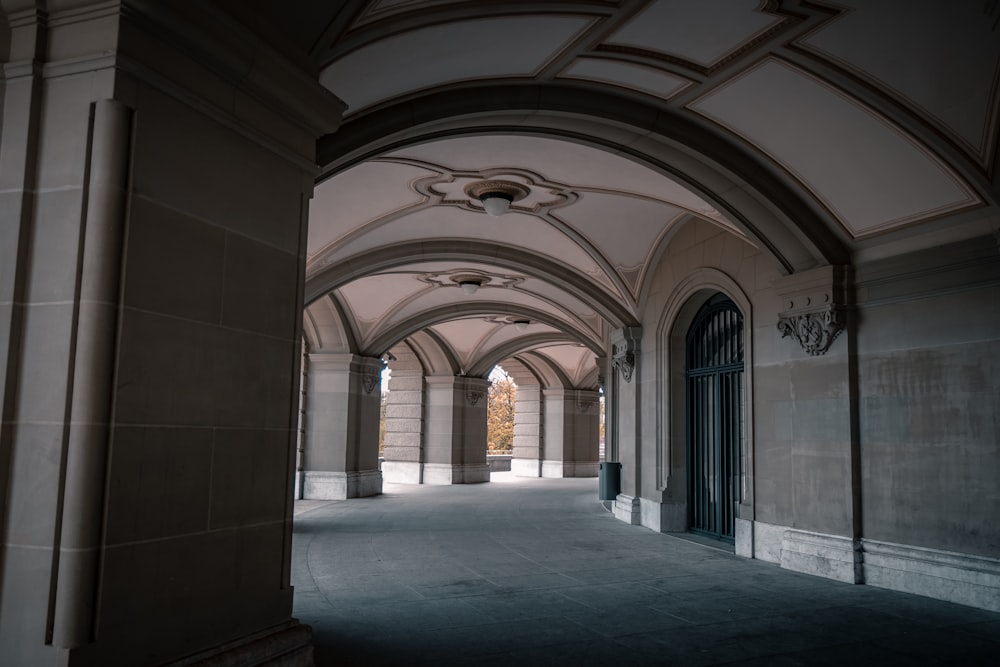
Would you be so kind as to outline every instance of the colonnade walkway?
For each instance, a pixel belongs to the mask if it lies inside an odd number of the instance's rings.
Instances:
[[[614,520],[598,500],[596,479],[523,479],[500,473],[489,484],[445,486],[385,485],[384,496],[340,501],[300,501],[296,506],[292,568],[296,618],[313,627],[317,665],[553,666],[614,665],[832,665],[997,664],[1000,647],[1000,614],[865,586],[855,586],[782,570],[773,564],[739,558],[730,553]]]

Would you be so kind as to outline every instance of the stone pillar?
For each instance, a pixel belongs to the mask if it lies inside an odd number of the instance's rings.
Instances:
[[[542,462],[542,476],[558,478],[565,477],[596,477],[598,473],[599,429],[599,409],[597,392],[573,389],[551,388],[543,390],[544,402],[544,458]]]
[[[424,484],[454,484],[488,482],[490,473],[487,461],[487,403],[488,381],[482,378],[439,376],[426,377],[425,462],[423,480]]]
[[[386,423],[384,461],[382,465],[383,479],[388,482],[418,484],[423,482],[424,449],[423,444],[423,397],[423,372],[418,370],[392,370],[389,381],[389,391],[386,402]]]
[[[302,480],[303,499],[328,500],[379,495],[382,488],[382,477],[378,467],[378,442],[381,360],[352,354],[314,353],[309,356],[305,446]]]
[[[641,449],[640,410],[641,400],[638,356],[641,333],[640,327],[626,327],[612,332],[612,344],[609,373],[610,404],[606,404],[606,408],[613,417],[611,421],[613,432],[606,431],[611,439],[611,449],[607,460],[617,460],[622,464],[621,477],[621,491],[614,502],[613,511],[615,517],[634,525],[640,524],[640,473]]]
[[[13,0],[2,5],[12,34],[5,62],[0,168],[0,529],[0,662],[13,665],[189,664],[205,658],[231,665],[261,664],[279,656],[285,666],[312,664],[308,630],[291,619],[290,554],[298,357],[308,200],[313,189],[316,138],[335,130],[343,105],[319,86],[305,59],[288,54],[251,30],[232,38],[240,18],[199,3],[36,2]]]
[[[542,398],[540,386],[518,385],[515,403],[513,453],[510,470],[517,476],[528,477],[540,477],[542,473]]]

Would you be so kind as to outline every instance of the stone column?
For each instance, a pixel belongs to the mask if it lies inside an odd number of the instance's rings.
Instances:
[[[515,403],[513,453],[510,470],[517,476],[528,477],[540,477],[542,473],[542,446],[543,436],[542,429],[541,390],[539,386],[518,385]]]
[[[621,476],[621,491],[614,502],[613,511],[616,518],[635,525],[640,524],[640,490],[641,437],[639,408],[641,404],[639,370],[639,344],[642,330],[638,327],[626,327],[612,332],[609,377],[609,395],[611,402],[605,406],[612,416],[611,425],[614,432],[605,431],[611,439],[611,451],[608,456],[609,461],[617,459],[622,465]]]
[[[584,390],[555,388],[543,390],[544,404],[544,457],[541,468],[543,477],[594,477],[598,475],[599,426],[598,392]]]
[[[489,467],[487,461],[487,403],[488,381],[482,378],[439,376],[426,377],[425,461],[423,480],[425,484],[452,484],[489,482]]]
[[[291,619],[290,553],[298,359],[307,212],[315,175],[315,139],[335,130],[344,106],[320,86],[304,55],[287,53],[279,36],[233,29],[241,20],[212,3],[61,3],[12,0],[2,4],[13,37],[6,41],[0,168],[0,463],[0,661],[14,665],[190,664],[205,658],[231,665],[261,664],[275,658],[290,666],[312,664],[308,629]]]
[[[386,423],[384,461],[382,467],[383,479],[389,482],[419,484],[423,482],[424,449],[423,444],[423,397],[423,372],[418,370],[392,370],[389,381],[389,391],[386,402]]]
[[[309,357],[305,445],[302,479],[303,498],[327,500],[379,495],[382,488],[382,477],[378,467],[378,440],[381,360],[351,354],[313,353]]]

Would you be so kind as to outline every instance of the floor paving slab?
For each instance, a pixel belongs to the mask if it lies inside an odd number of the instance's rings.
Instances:
[[[996,665],[1000,642],[1000,614],[876,588],[846,584],[783,570],[772,564],[736,557],[728,548],[619,522],[599,503],[595,479],[527,479],[502,473],[490,484],[443,486],[384,485],[384,495],[343,501],[301,501],[296,503],[292,569],[296,618],[313,627],[317,666],[449,666],[725,665]]]

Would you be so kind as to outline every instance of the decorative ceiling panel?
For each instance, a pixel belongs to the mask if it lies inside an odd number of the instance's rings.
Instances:
[[[603,58],[588,58],[578,59],[562,72],[560,78],[580,79],[615,85],[666,100],[689,85],[690,81],[655,68],[623,61]]]
[[[492,242],[546,253],[554,260],[596,276],[604,273],[595,261],[559,231],[529,215],[510,213],[497,220],[484,213],[471,213],[457,208],[440,206],[422,210],[374,227],[364,234],[337,247],[324,261],[334,263],[348,258],[357,253],[406,241],[440,239],[454,239],[457,245],[466,239]]]
[[[503,326],[493,322],[487,321],[481,317],[474,317],[443,322],[430,327],[438,336],[446,342],[459,357],[467,369],[475,360],[470,357],[490,336],[497,328]]]
[[[595,366],[595,355],[587,348],[574,344],[565,344],[563,345],[545,346],[534,349],[536,353],[544,355],[566,371],[574,385],[578,385]]]
[[[622,27],[607,38],[605,44],[662,54],[693,63],[707,70],[744,48],[770,29],[776,27],[785,19],[760,10],[762,3],[757,0],[658,0],[650,4]]]
[[[421,203],[424,198],[410,187],[410,182],[418,178],[430,176],[435,173],[415,166],[396,163],[367,162],[347,170],[317,186],[310,204],[308,238],[308,257],[314,257],[349,233],[379,218]]]
[[[995,145],[1000,94],[1000,38],[995,25],[996,17],[986,11],[988,2],[910,2],[902,12],[899,0],[864,0],[823,26],[799,43],[807,49],[826,57],[899,99],[916,105],[953,136],[985,166]]]
[[[669,202],[693,210],[715,210],[703,199],[683,185],[648,167],[605,150],[569,141],[533,136],[503,135],[451,138],[408,147],[394,152],[392,156],[404,156],[421,160],[448,170],[482,171],[487,169],[518,168],[527,169],[549,180],[578,188],[595,189],[643,195]]]
[[[348,104],[348,115],[380,102],[420,90],[455,82],[477,79],[533,76],[567,45],[575,40],[591,23],[591,18],[571,16],[548,16],[533,15],[482,18],[427,26],[392,35],[361,47],[332,62],[321,71],[320,82]],[[420,66],[401,66],[418,61]],[[512,35],[517,47],[512,49]]]
[[[979,204],[979,198],[932,154],[882,117],[815,78],[781,61],[770,58],[690,104],[692,109],[726,127],[776,160],[819,198],[855,238]]]
[[[418,279],[419,274],[407,273],[382,273],[365,277],[342,286],[338,290],[342,303],[348,308],[354,319],[372,323],[379,321],[386,313],[401,306],[403,302],[411,301],[421,292],[428,290],[430,286]]]
[[[615,267],[633,267],[643,264],[655,250],[661,237],[665,234],[671,223],[684,213],[680,208],[645,198],[624,196],[603,192],[582,192],[580,204],[559,212],[560,216],[583,234],[600,249]]]

